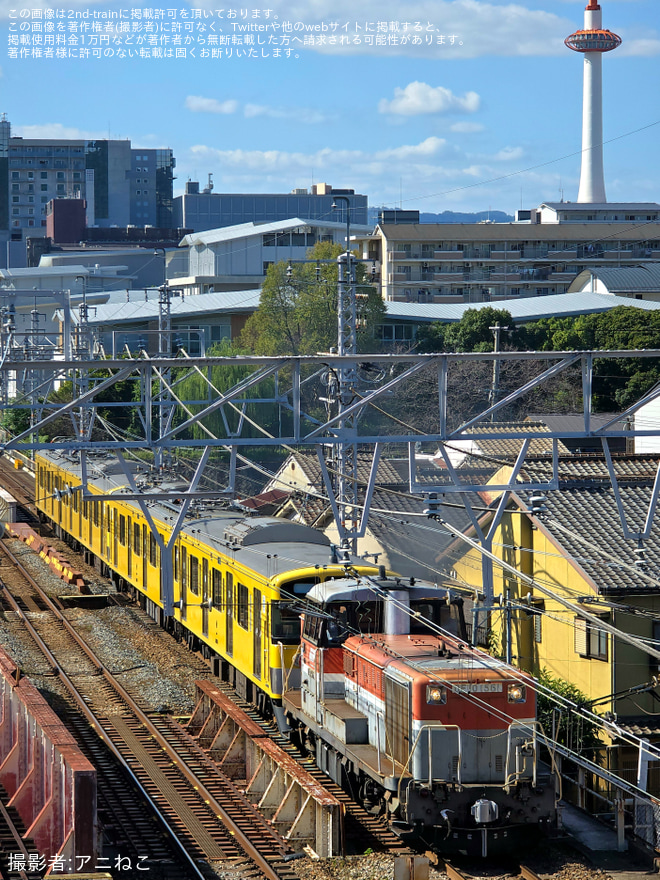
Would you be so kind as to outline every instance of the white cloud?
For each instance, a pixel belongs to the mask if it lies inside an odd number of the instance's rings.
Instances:
[[[507,147],[501,149],[501,150],[492,157],[494,161],[509,161],[522,159],[524,155],[524,150],[520,147]]]
[[[239,106],[237,101],[233,99],[226,100],[221,102],[216,99],[199,96],[186,96],[185,103],[186,108],[192,112],[222,114],[232,114],[236,112]]]
[[[477,133],[483,131],[484,127],[482,124],[468,121],[455,122],[450,127],[450,131],[456,133]]]
[[[647,36],[649,37],[626,39],[625,38],[619,50],[617,49],[617,57],[628,56],[654,56],[660,54],[660,38]]]
[[[60,139],[89,140],[103,138],[108,138],[108,132],[95,131],[84,130],[73,127],[69,127],[59,123],[47,123],[39,125],[12,125],[12,136],[18,136],[26,138],[39,139]]]
[[[309,108],[293,108],[273,107],[249,103],[244,105],[243,111],[245,118],[251,118],[264,117],[282,119],[288,119],[307,124],[317,124],[325,122],[329,117],[320,111]]]
[[[433,87],[423,82],[415,81],[403,88],[397,87],[394,91],[394,96],[391,100],[383,99],[379,102],[378,109],[380,113],[407,116],[453,112],[475,112],[480,107],[480,96],[475,92],[471,91],[460,97],[454,94],[447,88],[441,86]]]

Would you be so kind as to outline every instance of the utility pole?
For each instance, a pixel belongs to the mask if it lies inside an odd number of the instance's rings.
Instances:
[[[358,413],[353,413],[345,418],[341,418],[338,425],[343,441],[338,445],[336,460],[336,488],[337,504],[340,515],[338,526],[340,542],[339,551],[340,557],[348,560],[349,556],[357,552],[357,539],[356,534],[359,514],[357,468],[358,461],[356,441]],[[350,251],[350,200],[345,196],[336,196],[334,200],[343,200],[346,204],[346,252],[338,257],[338,352],[340,356],[356,354],[356,327],[357,323],[355,285],[355,263]],[[353,403],[357,378],[355,363],[350,366],[341,366],[338,371],[338,412],[340,416]]]
[[[492,407],[497,401],[499,390],[500,366],[499,360],[496,357],[493,361],[492,385],[489,397],[489,402]],[[489,329],[493,332],[494,340],[493,352],[496,353],[500,352],[500,342],[501,332],[510,330],[508,326],[501,326],[498,321],[494,326],[489,326]],[[491,416],[491,421],[494,421],[494,412]]]

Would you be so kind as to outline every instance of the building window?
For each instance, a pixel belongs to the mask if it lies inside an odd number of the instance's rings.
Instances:
[[[580,656],[602,660],[608,660],[608,633],[598,627],[594,624],[581,618],[575,618],[574,625],[574,644],[575,650]]]
[[[20,190],[20,185],[18,184],[12,184],[12,192],[19,192]]]
[[[43,179],[47,179],[48,177],[48,172],[44,171],[40,172],[40,178]]]
[[[48,190],[48,185],[46,184],[41,184],[40,191],[45,192]]]
[[[14,171],[12,173],[12,178],[13,180],[17,180],[20,179],[20,172]]]

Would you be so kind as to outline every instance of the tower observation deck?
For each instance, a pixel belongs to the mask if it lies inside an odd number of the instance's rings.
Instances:
[[[603,164],[602,133],[602,54],[617,48],[622,42],[621,38],[612,32],[602,28],[602,15],[600,5],[594,0],[590,0],[584,12],[584,28],[568,36],[564,42],[567,47],[584,55],[582,154],[580,182],[577,201],[587,203],[606,203]]]

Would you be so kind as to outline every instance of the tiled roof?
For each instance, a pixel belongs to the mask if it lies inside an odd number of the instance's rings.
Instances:
[[[572,459],[561,463],[560,490],[545,494],[544,506],[548,509],[541,516],[542,524],[595,583],[600,593],[660,592],[650,581],[634,576],[638,560],[636,540],[625,540],[613,490],[604,463],[593,458],[588,460]],[[643,531],[647,516],[657,462],[642,456],[617,459],[614,470],[622,477],[618,480],[622,506],[631,532]],[[644,545],[645,574],[660,576],[660,525],[656,520]],[[599,555],[589,544],[602,548],[609,556]],[[527,473],[535,473],[534,462],[526,466]],[[521,496],[527,503],[530,493],[520,492]],[[633,568],[624,568],[621,563]]]
[[[502,435],[502,439],[478,439],[476,442],[482,455],[494,459],[515,459],[521,449],[523,440],[518,438],[512,438],[508,436],[512,428],[521,433],[550,433],[547,425],[543,422],[530,420],[516,422],[494,422],[488,424],[488,432]],[[529,445],[527,455],[534,456],[552,453],[553,443],[551,438],[536,437],[532,439]],[[484,426],[475,426],[464,433],[468,436],[484,430]],[[570,452],[560,439],[558,444],[559,454],[565,454]],[[474,463],[479,459],[471,458]]]

